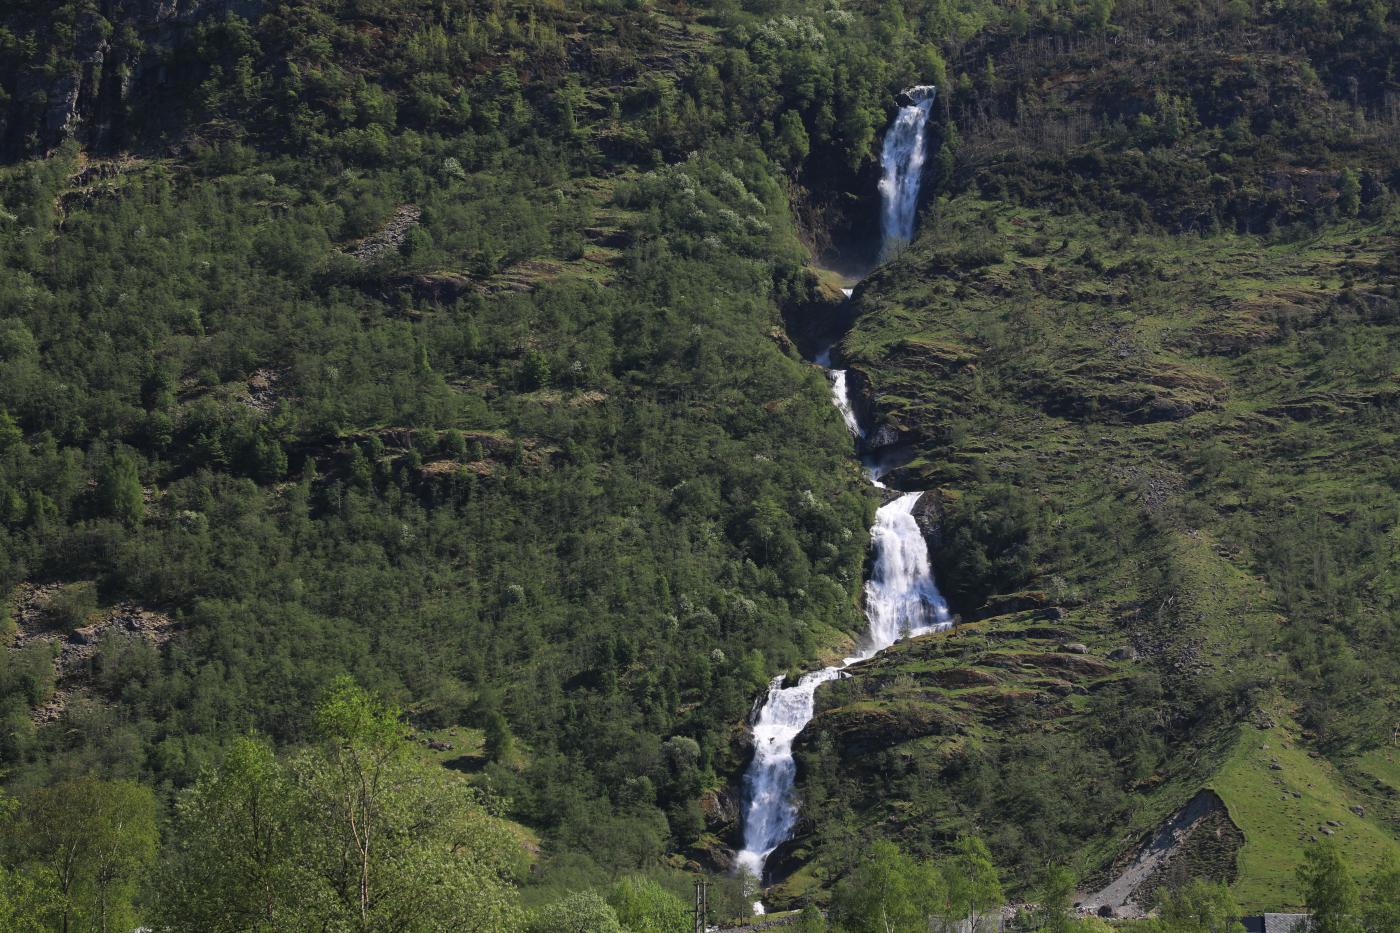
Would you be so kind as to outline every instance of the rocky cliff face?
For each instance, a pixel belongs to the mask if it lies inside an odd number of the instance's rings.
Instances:
[[[0,67],[0,86],[9,105],[0,110],[0,154],[9,159],[44,153],[73,138],[96,151],[130,147],[141,128],[153,132],[160,128],[163,105],[179,94],[181,50],[199,22],[232,15],[251,20],[261,13],[265,0],[102,0],[96,7],[67,18],[60,14],[13,12],[2,23],[18,40],[19,54]]]

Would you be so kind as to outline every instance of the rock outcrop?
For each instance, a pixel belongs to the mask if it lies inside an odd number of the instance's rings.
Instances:
[[[67,43],[57,43],[54,32],[63,26],[54,20],[33,23],[40,36],[40,47],[57,48],[58,55],[53,62],[13,62],[9,68],[0,67],[0,85],[12,100],[8,109],[0,109],[0,154],[10,158],[44,153],[73,138],[92,150],[109,151],[131,146],[138,129],[155,130],[175,111],[173,95],[182,75],[175,52],[201,21],[229,16],[256,17],[266,5],[264,0],[100,0],[95,9],[80,13]]]
[[[1152,907],[1156,889],[1166,881],[1169,866],[1177,867],[1183,877],[1199,877],[1228,883],[1233,881],[1236,873],[1236,855],[1243,842],[1243,835],[1231,819],[1221,798],[1211,790],[1202,790],[1123,860],[1117,867],[1119,872],[1108,885],[1085,900],[1085,909],[1109,908],[1116,917],[1139,917]]]
[[[104,641],[113,638],[140,639],[156,647],[165,645],[176,634],[177,624],[170,616],[126,602],[119,603],[106,611],[89,613],[84,623],[67,630],[53,608],[65,587],[58,584],[21,584],[14,598],[15,635],[7,650],[16,651],[34,643],[46,644],[53,657],[54,670],[53,693],[49,700],[31,711],[37,725],[59,720],[72,697],[89,694],[91,687],[91,663],[99,652]]]
[[[397,208],[382,228],[361,240],[349,254],[358,261],[365,263],[373,263],[399,251],[412,229],[420,224],[421,211],[416,205],[403,205]]]

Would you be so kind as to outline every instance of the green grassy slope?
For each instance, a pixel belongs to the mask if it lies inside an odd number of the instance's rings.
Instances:
[[[1145,676],[1162,689],[1159,720],[1142,731],[1161,747],[1136,764],[1115,750],[1109,770],[1128,782],[1130,825],[1142,831],[1185,798],[1228,755],[1219,788],[1248,839],[1240,856],[1239,896],[1251,906],[1298,902],[1299,821],[1325,821],[1344,807],[1301,815],[1247,804],[1265,792],[1237,760],[1247,742],[1228,727],[1277,704],[1306,722],[1297,738],[1336,757],[1339,763],[1387,738],[1396,689],[1383,672],[1360,661],[1361,650],[1394,651],[1388,614],[1395,512],[1396,318],[1390,283],[1400,232],[1395,216],[1335,224],[1289,243],[1236,235],[1208,237],[1116,232],[1097,217],[1068,216],[964,196],[938,203],[922,241],[862,286],[860,319],[841,350],[866,387],[870,409],[913,443],[914,457],[896,473],[903,487],[938,490],[936,563],[944,590],[967,617],[1003,611],[1006,591],[1063,613],[1067,639],[1136,647]],[[1105,863],[1116,844],[1090,825],[1063,840],[1090,871]],[[1379,848],[1395,846],[1392,830],[1369,822],[1355,847],[1358,864],[1372,864]],[[961,768],[914,756],[955,794]],[[1082,735],[1114,726],[1057,722],[1049,733]],[[1349,793],[1334,773],[1317,786]],[[1113,721],[1128,711],[1099,709]],[[997,819],[974,804],[979,821]]]
[[[1301,908],[1303,903],[1296,875],[1300,849],[1324,835],[1334,838],[1349,863],[1363,876],[1378,866],[1385,854],[1400,855],[1400,843],[1392,829],[1378,823],[1362,802],[1365,798],[1356,792],[1326,759],[1311,755],[1288,729],[1262,730],[1246,725],[1227,759],[1209,783],[1221,796],[1246,839],[1239,855],[1239,879],[1234,892],[1243,907],[1261,910],[1278,906]]]
[[[1123,49],[1100,43],[1056,50],[991,29],[962,61],[984,68],[949,90],[931,140],[941,148],[921,232],[914,245],[866,279],[856,294],[857,323],[837,349],[872,419],[908,458],[891,476],[900,489],[925,489],[938,582],[963,619],[984,619],[956,638],[934,637],[891,654],[900,674],[862,671],[831,697],[808,743],[802,787],[817,814],[800,846],[806,879],[841,873],[851,838],[877,832],[931,852],[960,832],[981,832],[1022,883],[1050,861],[1074,865],[1088,890],[1110,876],[1115,861],[1204,786],[1218,790],[1244,840],[1238,851],[1208,866],[1252,909],[1297,905],[1300,851],[1327,822],[1362,871],[1398,843],[1383,789],[1397,704],[1397,433],[1400,429],[1400,217],[1385,181],[1396,169],[1390,121],[1338,93],[1339,46],[1308,31],[1301,40],[1310,64],[1266,51],[1283,20],[1255,19],[1253,39],[1212,18],[1169,34],[1157,30],[1184,7],[1132,7],[1114,13]],[[1065,698],[1008,678],[1005,667],[980,692],[1013,695],[1015,714],[989,728],[955,691],[929,690],[930,671],[909,654],[979,656],[956,644],[1031,608],[1054,620],[1055,644],[1030,642],[1017,671],[1038,670],[1075,642],[1118,671],[1103,683],[1072,684]],[[1267,754],[1288,755],[1282,772],[1271,771]],[[1109,663],[1108,654],[1128,647],[1134,660]]]

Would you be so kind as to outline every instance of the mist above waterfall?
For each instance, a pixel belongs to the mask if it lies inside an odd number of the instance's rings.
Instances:
[[[933,86],[918,86],[901,93],[902,104],[885,135],[881,158],[882,176],[879,186],[881,198],[881,260],[886,259],[912,240],[917,212],[919,193],[926,156],[925,130],[937,90]]]

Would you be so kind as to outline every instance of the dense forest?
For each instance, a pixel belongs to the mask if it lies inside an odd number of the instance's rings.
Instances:
[[[1162,930],[1225,933],[1245,908],[1338,904],[1334,930],[1393,930],[1400,805],[1397,605],[1400,208],[1400,6],[1387,0],[718,2],[495,0],[14,0],[0,18],[0,672],[0,928],[687,930],[691,880],[709,877],[716,916],[746,916],[753,885],[730,872],[750,711],[773,677],[844,655],[863,627],[861,598],[875,506],[823,377],[796,349],[837,318],[833,268],[864,273],[837,356],[850,366],[863,416],[903,461],[890,482],[919,490],[938,581],[964,625],[914,641],[824,689],[802,753],[803,832],[776,860],[776,904],[803,909],[806,929],[915,929],[1026,898],[1025,927],[1068,932],[1077,891],[1100,887],[1142,838],[1205,787],[1220,796],[1243,843],[1192,854],[1193,875],[1153,882]],[[875,271],[880,141],[902,88],[935,84],[920,238]],[[388,841],[371,856],[357,828],[369,813]],[[1306,838],[1345,820],[1337,841]]]
[[[167,834],[178,802],[247,735],[287,750],[315,741],[314,705],[338,674],[400,705],[425,757],[463,775],[527,833],[537,887],[602,883],[625,872],[718,868],[702,805],[723,807],[725,781],[743,763],[742,719],[773,674],[847,642],[856,630],[869,501],[816,371],[800,362],[781,331],[779,305],[807,301],[815,287],[787,200],[788,169],[808,156],[864,168],[891,89],[914,77],[913,64],[882,63],[841,79],[836,57],[863,58],[877,38],[751,13],[428,2],[298,3],[161,12],[138,4],[19,4],[4,14],[4,245],[4,570],[12,597],[3,662],[3,769],[20,801],[96,779],[155,790]],[[813,114],[840,112],[861,124],[850,132],[772,119],[773,102],[800,95]]]

